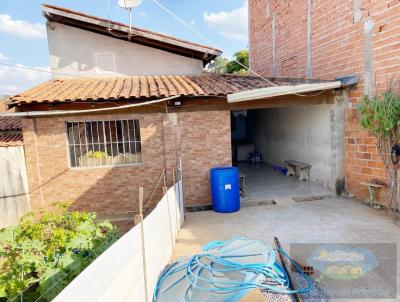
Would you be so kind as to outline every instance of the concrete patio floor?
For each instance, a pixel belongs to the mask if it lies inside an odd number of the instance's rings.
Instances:
[[[273,236],[278,237],[284,249],[289,249],[289,244],[296,243],[400,243],[400,223],[399,219],[380,210],[372,209],[352,199],[338,198],[326,198],[328,199],[300,202],[286,202],[282,204],[244,207],[238,212],[230,214],[221,214],[210,211],[187,213],[185,222],[179,234],[173,257],[177,258],[184,255],[189,255],[198,252],[201,246],[212,240],[222,240],[237,236],[243,236],[261,240],[273,246]],[[264,301],[261,295],[254,292],[245,301]],[[396,269],[398,277],[400,271]],[[398,283],[398,294],[400,287]]]
[[[246,176],[245,181],[245,196],[241,200],[242,203],[256,203],[262,201],[271,201],[276,199],[290,197],[296,199],[315,199],[319,197],[333,196],[335,194],[326,187],[320,184],[313,182],[299,182],[297,177],[292,176],[288,177],[280,172],[274,171],[272,166],[264,163],[261,167],[257,166],[253,168],[246,163],[239,163],[238,165],[240,173]]]

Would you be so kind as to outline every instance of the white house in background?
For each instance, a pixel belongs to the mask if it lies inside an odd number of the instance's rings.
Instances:
[[[180,75],[191,75],[201,73],[205,65],[221,54],[219,50],[154,32],[134,27],[130,29],[127,25],[113,21],[99,18],[71,10],[45,4],[42,11],[47,21],[47,32],[51,69],[54,73],[95,77],[125,76],[136,75],[163,75],[167,74]],[[59,75],[55,74],[54,77],[65,77],[65,75]]]

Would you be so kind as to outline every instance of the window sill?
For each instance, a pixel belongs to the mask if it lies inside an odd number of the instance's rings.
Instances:
[[[88,167],[69,167],[70,170],[75,171],[84,170],[88,170],[95,169],[93,170],[101,169],[120,168],[126,168],[139,167],[137,168],[144,166],[144,163],[137,163],[135,164],[125,164],[107,165],[98,166]]]

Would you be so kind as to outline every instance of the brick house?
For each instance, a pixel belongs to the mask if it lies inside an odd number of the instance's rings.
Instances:
[[[161,188],[152,194],[162,174],[166,170],[166,183],[172,184],[177,167],[182,167],[185,206],[207,205],[211,203],[208,174],[211,167],[231,165],[238,146],[249,140],[264,154],[265,161],[282,166],[284,159],[293,158],[310,162],[313,166],[311,179],[324,185],[332,191],[341,192],[344,175],[343,164],[344,106],[348,101],[349,87],[339,81],[295,78],[271,78],[203,73],[203,67],[221,53],[219,50],[136,28],[130,29],[125,25],[59,7],[44,5],[43,12],[47,20],[50,60],[54,79],[10,98],[9,107],[15,108],[22,119],[23,134],[32,210],[37,210],[59,200],[72,200],[74,208],[97,212],[102,216],[119,221],[131,221],[138,204],[138,186],[144,186],[146,206],[151,207],[161,193]],[[241,124],[240,119],[247,115],[247,123]]]
[[[377,151],[375,138],[359,126],[357,105],[365,95],[372,95],[388,88],[398,88],[400,75],[400,1],[358,0],[302,1],[249,0],[250,35],[250,65],[253,70],[265,76],[282,77],[299,77],[329,79],[348,74],[357,75],[360,79],[358,84],[349,90],[349,100],[346,104],[344,148],[345,187],[348,192],[354,193],[358,199],[367,199],[369,190],[360,182],[376,179],[386,180],[386,173]]]

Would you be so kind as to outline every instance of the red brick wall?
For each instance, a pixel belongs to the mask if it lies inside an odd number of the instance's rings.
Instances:
[[[345,167],[346,189],[361,199],[367,198],[368,194],[367,189],[359,183],[376,178],[385,179],[385,173],[375,145],[376,141],[369,133],[360,128],[359,123],[357,105],[362,99],[364,94],[364,22],[370,18],[375,24],[372,35],[372,63],[373,85],[375,93],[381,91],[387,87],[388,79],[394,78],[399,80],[400,76],[400,1],[361,0],[362,18],[358,23],[353,20],[353,0],[314,0],[312,8],[312,78],[329,79],[348,74],[355,74],[360,76],[360,82],[355,89],[350,90],[350,103],[346,113],[345,138]],[[276,75],[287,77],[306,77],[307,49],[307,1],[270,0],[270,17],[266,16],[266,0],[249,0],[250,26],[250,60],[251,68],[264,75],[272,76],[272,17],[275,13],[276,23]]]
[[[229,166],[232,164],[230,111],[199,111],[197,112],[183,112],[179,114],[179,121],[181,141],[181,148],[183,165],[184,181],[184,193],[186,205],[207,204],[211,204],[211,197],[209,181],[209,169],[216,166]]]
[[[129,211],[136,211],[138,207],[138,187],[143,185],[146,202],[154,188],[161,173],[165,167],[164,150],[167,153],[167,164],[170,178],[171,172],[176,163],[175,150],[182,148],[182,156],[184,175],[185,203],[190,204],[211,203],[208,179],[208,170],[213,166],[231,164],[230,126],[229,111],[185,112],[175,114],[175,125],[172,116],[168,116],[162,113],[118,115],[113,115],[48,118],[36,118],[36,132],[33,119],[23,120],[24,143],[32,207],[35,212],[44,207],[48,207],[54,201],[72,200],[74,209],[98,212],[101,216],[117,218],[130,216],[122,213]],[[69,169],[65,121],[94,120],[111,120],[112,119],[139,118],[141,130],[143,163],[137,166]],[[157,201],[161,193],[160,189],[153,200]],[[164,140],[167,147],[164,149]]]
[[[145,193],[145,200],[147,200],[156,183],[159,176],[165,166],[163,152],[162,114],[156,114],[148,115],[144,114],[136,116],[129,115],[130,118],[139,118],[141,130],[143,155],[143,165],[109,168],[92,168],[70,169],[68,155],[65,121],[73,121],[84,120],[86,117],[50,118],[42,118],[36,119],[36,140],[35,137],[33,120],[23,120],[23,131],[32,209],[36,211],[42,207],[48,207],[52,202],[69,200],[73,201],[73,208],[97,212],[102,216],[129,216],[129,214],[121,214],[130,211],[135,211],[138,207],[138,187],[143,185]],[[86,118],[92,120],[108,120],[129,117],[125,115],[111,115],[109,116],[91,116]]]

